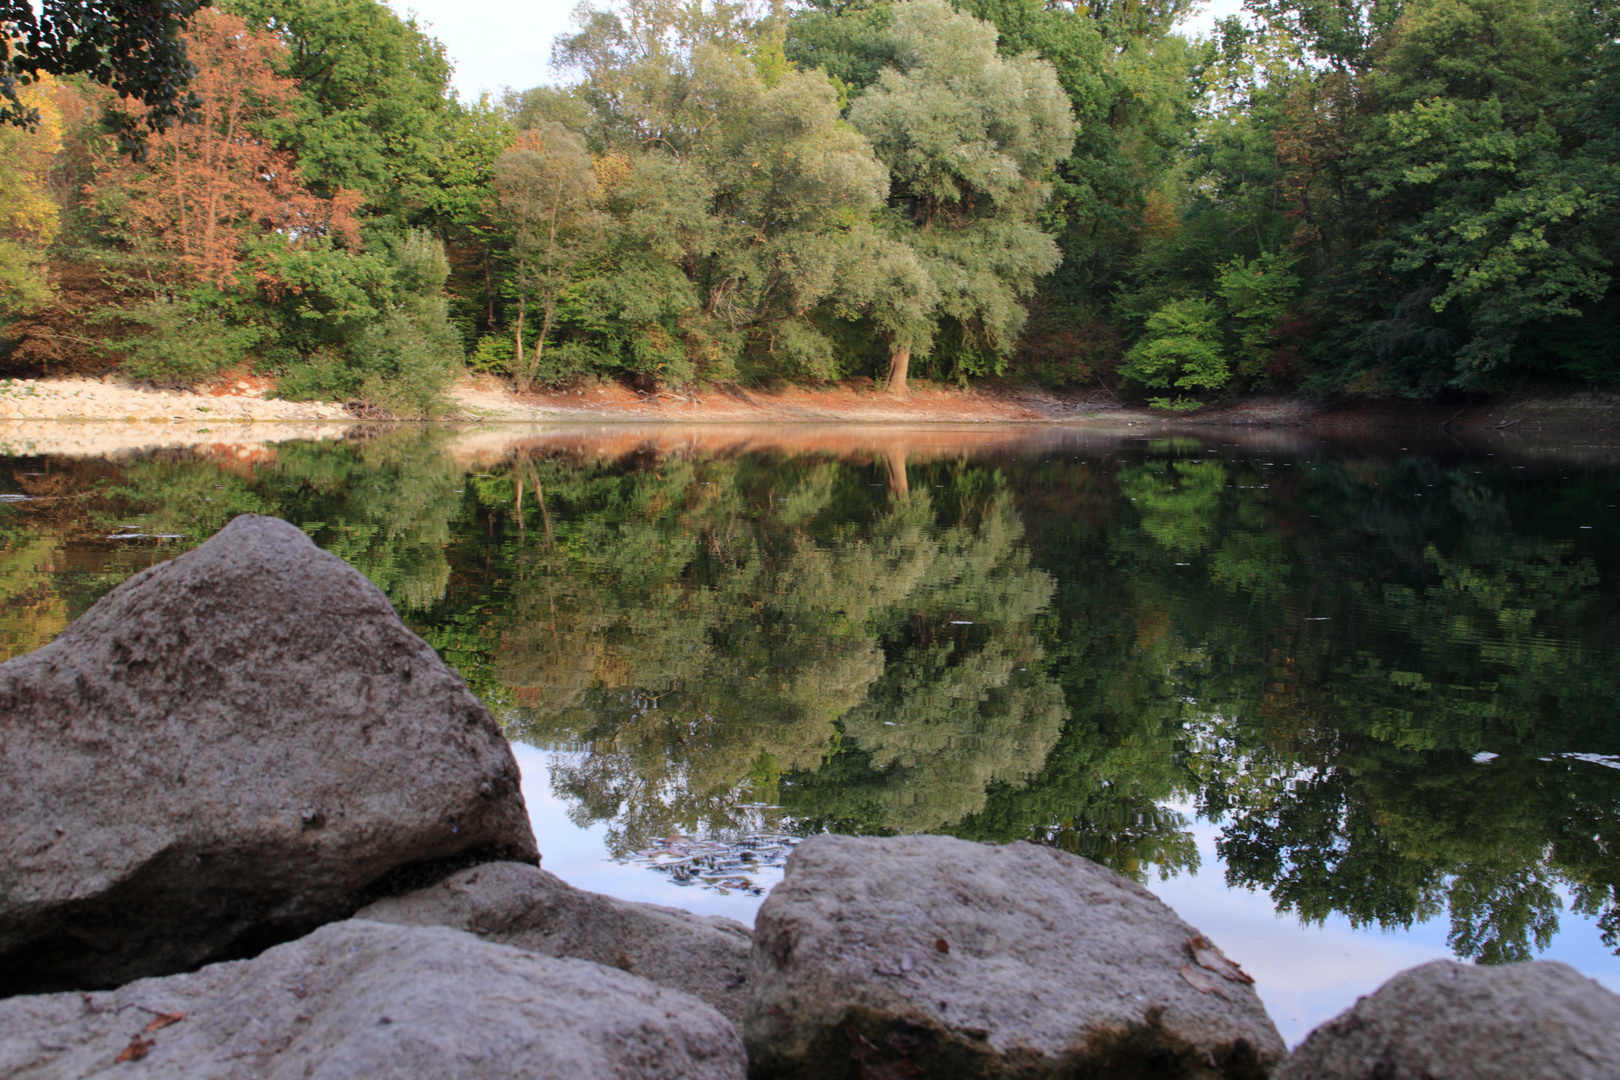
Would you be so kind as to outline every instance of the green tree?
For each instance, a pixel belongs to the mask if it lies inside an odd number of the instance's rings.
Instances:
[[[850,122],[868,136],[891,175],[894,234],[913,248],[940,296],[935,311],[947,374],[958,378],[1000,372],[1027,314],[1020,300],[1030,294],[1036,279],[1058,265],[1060,252],[1035,219],[1050,192],[1048,173],[1072,146],[1073,129],[1068,100],[1050,65],[1031,55],[1006,59],[997,55],[995,28],[932,0],[915,0],[896,11],[893,34],[897,59],[850,108]],[[890,332],[889,389],[904,393],[912,354],[927,349],[926,328],[913,324]]]
[[[282,144],[296,153],[304,180],[328,194],[342,188],[363,193],[369,213],[393,217],[398,224],[427,224],[422,215],[441,204],[447,173],[463,165],[457,123],[461,110],[448,94],[451,66],[440,43],[423,32],[414,18],[402,19],[377,0],[230,0],[224,7],[255,25],[269,27],[287,46],[283,74],[298,80],[301,93],[296,114],[284,117],[276,132]]]
[[[1180,1],[1051,5],[1037,0],[970,0],[961,10],[996,24],[1003,56],[1032,52],[1052,64],[1072,106],[1077,131],[1073,148],[1058,165],[1042,220],[1063,253],[1063,262],[1039,283],[1029,303],[1032,317],[1013,370],[1054,382],[1087,382],[1117,366],[1119,333],[1108,314],[1118,290],[1127,288],[1145,244],[1174,225],[1174,194],[1184,170],[1200,103],[1200,51],[1174,29],[1189,7]]]
[[[1145,336],[1127,355],[1121,374],[1150,388],[1219,389],[1229,382],[1232,371],[1217,321],[1218,309],[1213,301],[1200,298],[1187,298],[1166,303],[1147,320]],[[1186,400],[1154,399],[1162,407],[1176,407]]]
[[[386,256],[354,258],[342,252],[322,251],[281,266],[301,273],[310,287],[287,289],[288,299],[313,348],[293,361],[279,384],[285,398],[360,401],[388,416],[409,419],[437,417],[448,409],[448,390],[462,371],[464,348],[459,331],[449,320],[443,285],[450,268],[443,243],[424,230],[413,230],[389,244]]]
[[[1252,260],[1237,258],[1219,268],[1215,282],[1216,292],[1230,318],[1236,325],[1235,336],[1240,358],[1235,366],[1235,375],[1256,380],[1274,363],[1278,344],[1277,332],[1298,298],[1300,280],[1294,270],[1295,256],[1271,251]]]
[[[502,211],[513,232],[516,266],[513,277],[518,309],[514,329],[512,372],[519,393],[527,392],[535,378],[564,369],[555,364],[548,370],[544,353],[556,321],[559,302],[574,279],[576,268],[600,248],[605,222],[594,207],[598,186],[591,159],[582,139],[554,123],[547,123],[534,134],[538,147],[510,151],[496,162],[495,181]],[[539,307],[540,323],[534,334],[532,352],[525,349],[526,314],[532,297]]]
[[[892,321],[922,287],[919,273],[871,224],[888,186],[885,171],[864,139],[840,122],[838,93],[822,72],[796,72],[783,60],[780,27],[724,5],[711,9],[635,0],[616,12],[582,12],[579,33],[558,43],[557,58],[586,78],[575,99],[589,106],[586,140],[605,155],[598,167],[604,209],[612,218],[600,268],[581,284],[570,336],[605,365],[656,373],[674,383],[698,377],[827,378],[840,373],[832,335],[840,321],[873,312]]]

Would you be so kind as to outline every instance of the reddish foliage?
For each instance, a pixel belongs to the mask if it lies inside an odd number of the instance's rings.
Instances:
[[[1286,380],[1298,375],[1304,365],[1300,351],[1309,339],[1316,325],[1314,321],[1290,314],[1271,331],[1271,336],[1278,344],[1265,368],[1266,374],[1275,380]]]
[[[1094,318],[1084,323],[1065,323],[1051,314],[1037,310],[1026,325],[1015,359],[1015,371],[1057,385],[1081,385],[1110,375],[1118,363],[1122,348],[1118,331],[1102,320]]]
[[[129,235],[152,240],[175,256],[183,277],[226,285],[235,274],[244,241],[253,232],[282,234],[291,244],[314,236],[335,235],[357,244],[359,226],[353,217],[360,195],[342,190],[331,200],[318,198],[303,187],[292,154],[278,149],[261,131],[268,120],[291,112],[297,95],[297,82],[274,73],[283,46],[270,34],[251,30],[236,16],[205,7],[193,19],[187,36],[189,56],[199,70],[191,85],[203,102],[196,122],[169,127],[151,140],[147,161],[135,163],[111,148],[102,156],[92,194],[122,193],[121,213]]]
[[[99,349],[100,341],[109,334],[108,326],[87,321],[94,312],[120,304],[121,294],[108,279],[104,266],[58,260],[52,267],[53,301],[21,315],[6,324],[4,336],[11,346],[0,363],[0,377],[37,377],[70,374],[100,375],[113,364]]]

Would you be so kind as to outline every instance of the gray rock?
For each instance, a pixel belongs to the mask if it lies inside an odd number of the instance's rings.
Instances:
[[[1561,963],[1546,960],[1490,968],[1436,960],[1401,973],[1337,1017],[1315,1029],[1275,1073],[1276,1080],[1605,1080],[1620,1076],[1620,997]]]
[[[425,883],[470,860],[538,860],[510,748],[487,710],[426,644],[404,627],[379,589],[285,521],[244,515],[191,552],[142,572],[103,598],[52,643],[0,668],[0,994],[114,986],[137,977],[185,970],[212,959],[247,955],[349,913],[366,898]]]
[[[273,948],[255,959],[215,964],[189,974],[141,980],[110,992],[19,997],[0,1002],[0,1074],[11,1080],[76,1080],[101,1076],[198,1080],[316,1080],[533,1078],[537,1080],[742,1080],[745,1067],[741,1040],[733,1024],[696,999],[590,962],[542,957],[443,927],[404,927],[354,920],[326,925],[306,938]]]
[[[929,835],[886,839],[816,836],[799,845],[757,917],[745,1038],[758,1077],[1032,1077],[1085,1076],[1178,1078],[1263,1077],[1286,1050],[1247,976],[1147,890],[1108,869],[1061,851],[1020,842],[1003,847]]]
[[[488,940],[551,956],[577,958],[615,967],[702,999],[740,1026],[747,999],[747,979],[752,939],[747,927],[731,919],[700,916],[683,910],[627,901],[581,890],[536,867],[511,862],[487,864],[458,872],[436,885],[378,902],[358,912],[356,917],[381,922],[417,925],[443,925],[475,933]]]

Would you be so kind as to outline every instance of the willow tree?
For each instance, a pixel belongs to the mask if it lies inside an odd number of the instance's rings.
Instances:
[[[1051,65],[1031,55],[1003,58],[997,54],[997,31],[990,24],[954,12],[944,0],[913,0],[895,9],[893,36],[896,60],[849,110],[849,121],[869,138],[891,175],[892,233],[912,248],[939,293],[930,324],[904,319],[887,328],[890,347],[889,390],[904,393],[911,357],[927,353],[936,327],[952,354],[952,373],[958,377],[999,372],[1027,315],[1022,301],[1062,257],[1056,244],[1039,226],[1035,216],[1050,195],[1049,173],[1070,152],[1074,133],[1069,102]]]
[[[565,103],[594,150],[617,163],[602,204],[614,219],[600,271],[581,287],[582,332],[616,365],[656,373],[670,382],[734,376],[824,378],[839,374],[833,334],[840,320],[870,316],[899,328],[917,320],[907,312],[932,302],[932,288],[913,252],[873,226],[889,190],[889,175],[866,139],[839,119],[839,93],[822,71],[795,71],[784,59],[779,20],[727,4],[708,8],[659,0],[629,0],[614,11],[582,11],[577,34],[559,42],[556,60],[584,77]]]

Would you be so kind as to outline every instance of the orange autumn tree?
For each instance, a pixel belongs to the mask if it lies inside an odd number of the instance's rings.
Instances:
[[[202,103],[193,122],[169,125],[150,140],[145,161],[136,162],[112,148],[101,159],[92,194],[99,195],[134,249],[149,256],[149,277],[171,284],[205,282],[226,288],[237,273],[246,241],[254,235],[279,234],[290,244],[329,235],[358,247],[358,224],[353,215],[361,196],[341,189],[330,200],[317,197],[304,187],[292,154],[280,149],[263,133],[268,120],[292,114],[298,91],[296,80],[275,74],[284,46],[271,34],[250,30],[240,17],[205,7],[193,17],[186,36],[188,53],[198,71],[191,85]]]

